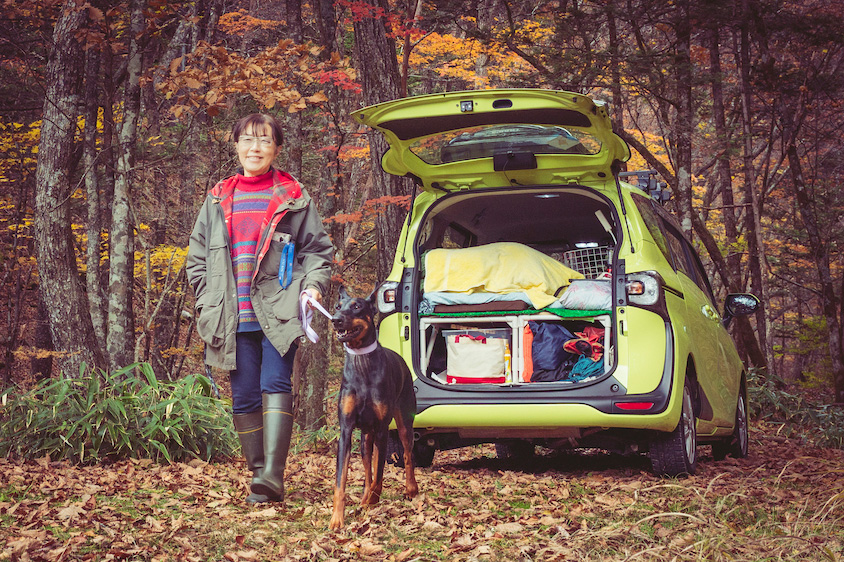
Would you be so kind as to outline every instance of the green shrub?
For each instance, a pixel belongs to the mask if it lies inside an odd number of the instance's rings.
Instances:
[[[168,462],[233,456],[237,450],[237,439],[232,427],[230,406],[213,397],[208,379],[201,375],[190,375],[172,383],[158,382],[149,364],[134,364],[113,373],[81,373],[79,378],[46,379],[29,391],[6,390],[0,397],[0,454],[7,457],[68,459],[79,464],[130,458],[144,458]]]
[[[844,409],[834,406],[813,404],[801,394],[789,391],[789,385],[781,378],[772,374],[763,374],[757,369],[750,369],[748,375],[748,408],[752,418],[782,424],[782,429],[786,435],[796,435],[821,447],[844,448]]]

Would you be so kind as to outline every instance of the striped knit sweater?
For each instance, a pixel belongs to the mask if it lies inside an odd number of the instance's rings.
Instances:
[[[250,294],[251,281],[255,267],[257,244],[263,220],[273,194],[273,171],[256,177],[237,176],[232,205],[231,225],[232,257],[238,297],[238,332],[257,331],[261,328],[252,305]]]

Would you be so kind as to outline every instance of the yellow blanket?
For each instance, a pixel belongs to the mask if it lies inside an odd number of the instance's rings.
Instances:
[[[548,256],[523,244],[507,242],[503,242],[462,249],[437,249],[429,251],[425,257],[425,275],[424,292],[445,291],[470,294],[481,292],[503,293],[522,292],[527,294],[535,308],[539,309],[549,305],[556,300],[555,295],[561,287],[567,287],[572,279],[583,279],[583,275]]]

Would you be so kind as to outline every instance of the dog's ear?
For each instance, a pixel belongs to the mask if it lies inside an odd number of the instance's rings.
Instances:
[[[375,288],[366,299],[369,304],[374,308],[377,310],[377,302],[378,286],[375,287]]]
[[[350,300],[351,297],[348,294],[344,286],[341,285],[338,292],[339,302],[342,303],[346,301]]]

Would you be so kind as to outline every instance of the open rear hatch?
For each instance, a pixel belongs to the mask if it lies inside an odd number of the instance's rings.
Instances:
[[[414,359],[417,375],[434,385],[497,391],[503,388],[579,387],[607,376],[614,369],[611,270],[618,242],[620,221],[611,200],[618,186],[612,173],[631,155],[625,142],[613,133],[606,105],[579,94],[535,89],[454,92],[401,99],[365,108],[352,114],[358,121],[382,131],[391,147],[382,158],[382,167],[391,174],[412,177],[423,190],[435,196],[415,231],[409,228],[417,272],[415,276]]]
[[[612,178],[613,164],[628,160],[630,153],[626,143],[613,133],[607,109],[603,104],[581,94],[531,89],[455,92],[414,97],[387,102],[356,111],[351,115],[360,122],[375,128],[384,134],[390,146],[382,160],[384,170],[394,175],[414,177],[423,189],[435,191],[513,185],[555,184]]]

